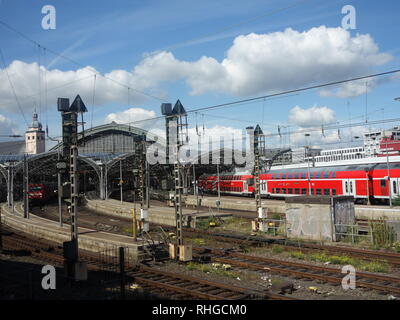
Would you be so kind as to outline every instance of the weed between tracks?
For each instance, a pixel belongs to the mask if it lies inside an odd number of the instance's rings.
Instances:
[[[195,270],[200,271],[206,273],[211,273],[216,274],[222,276],[233,278],[237,278],[241,275],[239,274],[241,273],[232,271],[226,270],[220,267],[213,267],[212,265],[196,263],[197,262],[189,262],[186,266],[188,270]]]
[[[271,251],[273,254],[305,261],[311,261],[331,264],[336,265],[353,265],[356,269],[364,271],[372,272],[387,273],[391,271],[390,265],[384,261],[366,261],[362,259],[354,258],[344,255],[329,255],[325,253],[321,253],[317,252],[308,254],[298,250],[285,251],[284,247],[279,245],[273,245],[270,249],[266,249]],[[265,252],[265,248],[255,248],[251,250],[254,253],[260,253]]]
[[[368,262],[361,259],[354,258],[346,256],[330,255],[323,253],[316,253],[306,254],[300,251],[290,251],[286,253],[291,257],[296,259],[327,263],[338,265],[353,265],[356,269],[366,271],[373,272],[387,273],[391,270],[389,266],[386,262],[374,261],[370,261]]]

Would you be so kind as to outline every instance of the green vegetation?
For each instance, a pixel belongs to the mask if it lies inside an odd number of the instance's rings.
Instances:
[[[205,230],[213,226],[218,226],[218,223],[215,217],[209,217],[207,218],[197,219],[196,224],[196,228],[200,229]]]
[[[361,259],[354,258],[346,256],[330,255],[323,253],[314,253],[307,255],[299,251],[289,251],[288,254],[290,257],[295,258],[302,260],[306,260],[319,262],[326,263],[328,262],[332,264],[341,265],[351,265],[360,270],[372,272],[379,272],[386,273],[390,271],[390,267],[386,262],[374,261],[365,261]]]
[[[228,230],[240,232],[244,232],[248,233],[252,231],[251,228],[251,222],[248,220],[244,218],[236,217],[227,217],[229,218],[224,218],[224,223],[222,227],[224,230]]]
[[[205,244],[205,240],[200,238],[193,238],[195,239],[191,239],[192,244],[198,246],[204,246]]]
[[[303,260],[307,257],[306,256],[303,252],[299,251],[288,251],[288,254],[290,257],[298,259]]]
[[[284,251],[284,247],[279,245],[273,245],[272,248],[272,253],[277,254],[279,254],[283,252]]]
[[[375,246],[388,248],[393,246],[395,239],[395,233],[392,227],[388,226],[383,219],[382,220],[375,222],[370,222],[370,226],[372,234],[373,244]]]
[[[240,276],[240,273],[224,269],[225,268],[219,267],[213,267],[212,265],[206,264],[202,264],[194,262],[190,262],[185,266],[190,270],[195,270],[200,271],[206,273],[211,273],[232,278],[236,278]]]

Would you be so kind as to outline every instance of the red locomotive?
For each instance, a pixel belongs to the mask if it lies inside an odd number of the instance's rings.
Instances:
[[[260,187],[262,196],[274,198],[281,198],[300,195],[352,195],[359,202],[367,202],[368,197],[373,202],[380,200],[388,201],[390,193],[392,198],[399,197],[400,169],[400,163],[390,163],[388,171],[387,165],[383,163],[371,164],[344,165],[328,167],[322,167],[283,169],[271,169],[270,171],[260,174]],[[254,194],[254,180],[252,175],[248,175],[227,173],[228,174],[220,174],[219,189],[222,194],[242,195],[250,195]],[[218,189],[218,177],[215,175],[202,175],[199,179],[199,187],[205,192],[217,193]],[[387,178],[390,177],[390,184]],[[389,193],[389,186],[391,189]]]
[[[29,200],[33,201],[42,202],[48,201],[56,195],[55,188],[55,187],[49,184],[29,184],[29,190],[28,194]]]

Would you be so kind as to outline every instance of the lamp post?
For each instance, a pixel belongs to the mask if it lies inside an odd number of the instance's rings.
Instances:
[[[306,147],[307,153],[307,161],[308,177],[308,194],[310,197],[311,193],[311,188],[310,175],[309,158],[309,140],[307,139],[310,135],[311,134],[307,133],[306,132],[305,137],[307,145]]]
[[[386,157],[387,171],[388,176],[387,181],[388,179],[388,184],[389,202],[389,206],[392,207],[392,196],[391,189],[390,172],[389,160],[388,149],[388,145],[387,140],[388,142],[388,137],[385,136],[386,153]]]

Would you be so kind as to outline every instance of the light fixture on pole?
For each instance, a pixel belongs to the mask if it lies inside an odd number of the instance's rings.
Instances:
[[[309,148],[310,150],[309,144],[309,140],[306,138],[310,137],[310,134],[306,132],[305,137],[307,145],[306,147],[307,153],[306,152],[307,161],[308,177],[307,175],[308,181],[308,195],[311,195],[311,188],[310,175],[309,158]]]

